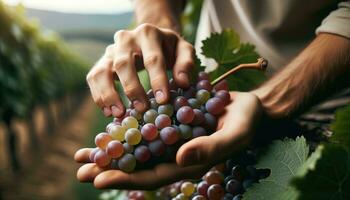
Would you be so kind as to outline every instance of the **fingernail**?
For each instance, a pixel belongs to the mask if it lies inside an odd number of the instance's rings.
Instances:
[[[196,164],[198,162],[198,158],[197,155],[196,150],[193,150],[189,151],[189,152],[185,154],[183,161],[183,166],[186,166]]]
[[[117,117],[122,115],[123,113],[122,114],[122,109],[121,109],[116,106],[114,104],[111,108],[113,116]]]
[[[143,110],[145,107],[144,103],[142,103],[142,102],[138,100],[134,100],[132,103],[134,107],[138,110]]]
[[[112,113],[111,109],[107,107],[104,107],[103,110],[104,115],[107,117],[111,115]]]
[[[158,92],[157,90],[155,94],[157,102],[159,103],[163,101],[165,97],[164,93],[160,90],[158,90]]]

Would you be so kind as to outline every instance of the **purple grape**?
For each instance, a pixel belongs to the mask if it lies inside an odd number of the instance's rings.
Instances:
[[[173,127],[167,127],[163,128],[160,132],[160,137],[165,144],[170,145],[171,145],[177,142],[178,140],[178,135],[176,129]]]
[[[210,114],[217,115],[221,114],[224,110],[224,103],[221,99],[217,97],[212,97],[214,98],[209,99],[206,103],[205,105],[206,109]]]
[[[192,137],[195,138],[202,136],[206,136],[207,135],[207,131],[202,127],[198,126],[194,127],[193,126],[192,133]]]
[[[163,129],[163,128],[171,126],[171,120],[169,116],[165,114],[160,114],[160,116],[159,114],[155,120],[155,124],[158,129]]]
[[[230,95],[227,91],[223,90],[219,90],[221,91],[218,91],[215,93],[215,97],[217,97],[221,99],[225,104],[226,105],[228,105],[230,102]]]
[[[213,131],[214,130],[215,130],[217,125],[217,121],[216,117],[209,113],[205,113],[204,115],[205,121],[204,123],[206,128],[208,128],[208,129]]]
[[[198,81],[204,80],[208,80],[209,82],[209,77],[208,73],[202,71],[198,73]]]
[[[243,191],[242,184],[238,181],[234,179],[231,179],[226,185],[226,191],[234,195],[240,194]]]
[[[193,109],[194,113],[194,118],[192,122],[191,121],[191,125],[198,125],[202,124],[205,120],[204,114],[203,114],[201,110],[197,109]]]
[[[207,191],[210,185],[205,181],[201,181],[201,182],[197,184],[197,190],[198,194],[203,195],[205,197],[207,197]]]
[[[150,158],[151,157],[151,153],[148,147],[144,145],[141,145],[137,147],[136,148],[134,152],[134,155],[137,160],[142,163],[148,161]]]
[[[193,87],[191,85],[191,87],[184,91],[183,96],[188,99],[191,98],[195,97],[196,93],[197,90]]]
[[[151,89],[147,91],[147,95],[149,99],[154,98],[154,94],[152,89]]]
[[[194,112],[192,108],[188,106],[184,106],[182,107],[177,111],[176,116],[177,120],[181,123],[183,124],[187,124],[191,123],[194,118]]]
[[[190,106],[191,107],[195,109],[199,109],[201,106],[200,102],[195,98],[192,98],[188,99],[188,102]]]
[[[234,197],[232,194],[228,193],[226,193],[223,198],[222,200],[232,200]]]
[[[129,173],[131,172],[135,169],[136,165],[136,161],[135,157],[131,154],[126,154],[122,156],[118,161],[118,165],[119,169],[125,172]]]
[[[165,151],[166,146],[165,145],[160,139],[156,139],[158,140],[155,140],[149,143],[148,147],[151,152],[153,156],[161,156]]]
[[[223,90],[228,91],[229,91],[229,86],[226,80],[223,80],[221,81],[214,86],[214,90],[217,91]]]
[[[212,89],[212,86],[210,82],[207,80],[202,80],[198,82],[196,86],[197,91],[198,90],[203,89],[209,91],[213,90]]]
[[[181,96],[179,96],[175,99],[174,103],[174,107],[176,111],[182,107],[184,106],[188,106],[189,105],[188,101],[185,97]]]

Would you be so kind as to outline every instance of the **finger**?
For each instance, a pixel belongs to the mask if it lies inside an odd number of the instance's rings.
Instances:
[[[91,162],[89,158],[90,153],[92,149],[93,148],[84,148],[80,149],[76,152],[74,156],[74,160],[79,163],[87,163]]]
[[[191,71],[194,67],[194,59],[193,61],[194,51],[193,46],[184,40],[180,39],[177,45],[176,54],[176,60],[173,69],[173,73],[174,79],[177,85],[183,88],[185,88],[189,87],[190,83],[190,75]]]
[[[140,36],[138,40],[139,45],[140,45],[144,61],[145,68],[147,69],[150,78],[151,86],[155,96],[157,103],[162,104],[166,103],[169,98],[169,87],[168,80],[166,72],[166,65],[164,56],[162,50],[161,37],[158,30],[153,28],[145,28],[140,30]]]
[[[161,164],[150,170],[143,170],[128,174],[118,170],[109,170],[104,172],[100,174],[95,178],[94,183],[95,187],[101,189],[109,188],[128,189],[137,189],[148,190],[155,189],[163,185],[171,183],[180,180],[190,178],[200,178],[209,168],[209,166],[200,165],[188,167],[180,167],[175,164]]]
[[[139,80],[135,66],[135,62],[134,55],[138,50],[133,44],[133,40],[130,36],[123,33],[117,39],[117,44],[116,53],[114,58],[113,67],[114,70],[117,74],[124,90],[125,94],[133,104],[136,109],[141,112],[145,111],[148,107],[148,102],[146,94]]]
[[[116,91],[114,83],[113,72],[111,69],[113,63],[109,58],[103,57],[95,66],[89,73],[87,78],[91,91],[94,100],[101,108],[106,116],[109,116],[113,114],[113,116],[119,117],[123,115],[125,111],[125,109],[120,98]]]
[[[87,163],[89,164],[85,164],[80,167],[77,172],[77,179],[81,182],[92,182],[95,178],[97,175],[106,170],[106,169],[101,168],[99,167],[94,163]]]

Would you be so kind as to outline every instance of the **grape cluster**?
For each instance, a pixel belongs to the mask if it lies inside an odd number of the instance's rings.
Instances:
[[[180,181],[159,189],[157,193],[157,199],[182,200],[237,200],[242,199],[242,194],[252,185],[259,182],[260,180],[269,176],[271,170],[265,169],[256,169],[253,165],[255,162],[255,156],[250,150],[239,155],[235,158],[227,160],[225,164],[218,165],[209,171],[198,181]],[[135,200],[141,200],[142,196],[140,192],[138,198],[132,198]]]
[[[124,116],[120,118],[116,118],[106,126],[106,132],[99,133],[95,138],[95,143],[97,147],[91,151],[90,160],[101,167],[109,166],[114,169],[119,169],[125,172],[132,172],[137,168],[150,167],[157,163],[171,160],[175,158],[175,154],[180,145],[187,141],[197,137],[209,135],[214,131],[217,125],[217,116],[223,113],[225,107],[230,101],[227,82],[223,80],[214,86],[211,85],[208,74],[204,72],[199,72],[197,84],[192,84],[189,88],[185,89],[178,88],[172,78],[169,82],[170,88],[170,100],[167,104],[159,105],[154,98],[152,89],[147,92],[150,104],[150,109],[143,113],[141,113],[131,107],[128,108]]]

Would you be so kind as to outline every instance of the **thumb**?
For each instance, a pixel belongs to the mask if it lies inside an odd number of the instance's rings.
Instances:
[[[193,165],[200,164],[215,164],[223,160],[229,156],[233,153],[238,151],[247,145],[250,141],[249,134],[247,134],[226,130],[228,129],[222,129],[209,136],[204,136],[193,139],[181,146],[177,153],[176,160],[178,165],[183,166]]]

